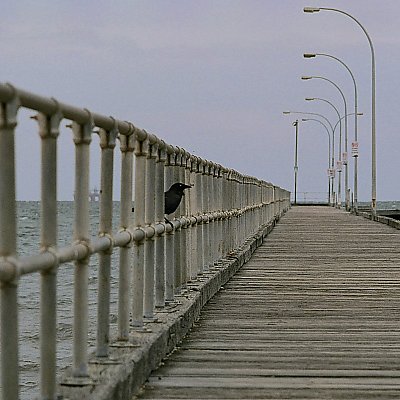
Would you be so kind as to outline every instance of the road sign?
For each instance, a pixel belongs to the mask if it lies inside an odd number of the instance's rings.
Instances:
[[[357,142],[352,142],[352,157],[358,157],[359,155],[359,143]]]

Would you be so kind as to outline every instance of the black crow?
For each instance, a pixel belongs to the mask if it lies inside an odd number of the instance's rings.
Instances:
[[[190,188],[191,188],[191,186],[181,183],[177,182],[179,183],[174,183],[166,193],[165,191],[165,206],[164,204],[165,210],[165,214],[169,215],[170,214],[176,211],[176,210],[180,204],[181,200],[184,195],[184,190]]]
[[[164,197],[164,212],[168,215],[176,211],[176,210],[180,204],[181,200],[184,195],[184,190],[192,187],[191,186],[178,182],[172,185],[169,190],[165,192]],[[134,212],[134,206],[131,211]]]

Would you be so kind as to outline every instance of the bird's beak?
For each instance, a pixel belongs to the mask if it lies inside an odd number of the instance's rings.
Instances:
[[[184,190],[187,189],[193,188],[192,187],[192,185],[188,185],[184,184],[183,187],[184,185]],[[182,191],[183,197],[185,195],[184,191],[183,193]]]

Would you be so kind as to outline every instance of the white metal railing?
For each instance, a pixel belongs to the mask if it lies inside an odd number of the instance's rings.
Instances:
[[[40,390],[42,399],[56,399],[56,340],[57,270],[65,263],[74,261],[73,362],[71,379],[82,384],[88,377],[88,264],[91,255],[99,254],[98,272],[97,329],[96,357],[107,358],[109,353],[110,321],[110,270],[112,253],[119,249],[118,340],[129,341],[130,330],[143,327],[144,317],[153,318],[155,307],[164,307],[186,284],[243,243],[245,239],[290,206],[290,193],[276,186],[192,155],[180,148],[172,146],[130,123],[101,115],[20,90],[8,84],[0,84],[0,271],[1,293],[1,371],[2,399],[13,400],[19,398],[18,320],[17,299],[18,278],[25,274],[39,273],[41,277],[40,328]],[[17,249],[16,198],[15,189],[15,130],[20,107],[37,111],[38,132],[41,139],[41,253],[18,258]],[[72,244],[65,247],[57,247],[57,142],[60,132],[60,124],[63,119],[70,120],[75,150],[75,218]],[[100,231],[97,238],[89,240],[89,151],[94,127],[99,128],[101,160]],[[171,223],[164,223],[164,192],[174,181],[193,185]],[[120,226],[117,232],[112,232],[112,218],[114,153],[118,147],[121,152],[121,175]],[[133,187],[135,209],[132,213]]]

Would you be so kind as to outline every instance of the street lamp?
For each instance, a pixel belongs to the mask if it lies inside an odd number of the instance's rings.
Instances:
[[[301,79],[304,80],[317,79],[321,79],[326,81],[333,85],[340,93],[344,102],[345,118],[345,137],[347,137],[347,103],[344,95],[343,92],[338,85],[331,80],[325,77],[319,76],[302,76]],[[344,163],[345,165],[345,188],[346,194],[345,198],[346,204],[346,209],[348,209],[349,205],[348,181],[348,170],[347,155],[347,151],[346,154],[346,158]],[[341,150],[339,153],[339,163],[342,164]],[[341,204],[341,195],[339,192],[339,207]],[[340,140],[339,138],[340,146],[340,150],[341,148],[341,133],[340,136]],[[339,179],[339,183],[340,181],[342,179]]]
[[[371,210],[373,215],[376,215],[376,105],[375,107],[376,99],[376,82],[375,59],[375,54],[373,44],[371,39],[367,31],[363,25],[354,17],[350,14],[344,11],[338,9],[332,8],[318,7],[306,7],[302,10],[306,13],[313,13],[318,12],[322,10],[331,11],[337,12],[345,15],[355,21],[363,31],[366,36],[369,43],[370,48],[371,52],[371,60],[372,78],[371,76],[372,84],[371,106],[372,110],[371,114],[372,142],[372,185],[372,189]]]
[[[285,115],[294,114],[301,114],[306,115],[317,116],[325,120],[331,129],[332,133],[332,137],[334,138],[334,134],[334,130],[332,125],[330,121],[324,115],[317,113],[310,112],[296,111],[283,111],[284,116]],[[334,146],[332,146],[332,169],[334,169]],[[333,197],[334,177],[333,175],[332,180],[332,197]],[[335,140],[333,138],[333,143],[334,141]]]
[[[338,205],[340,208],[341,204],[342,195],[341,188],[341,172],[342,174],[341,165],[341,150],[342,144],[341,140],[342,136],[342,127],[341,123],[340,114],[337,108],[329,101],[325,99],[311,97],[313,98],[305,98],[306,101],[313,101],[317,100],[322,101],[327,103],[333,108],[336,113],[338,117],[340,122],[339,131],[339,165],[340,163],[338,170]],[[332,145],[334,149],[334,145],[335,147],[334,134],[335,130],[333,128],[333,141]],[[332,169],[334,166],[334,160],[333,165]]]
[[[322,56],[330,58],[335,60],[343,65],[347,70],[349,72],[353,82],[354,88],[354,113],[355,117],[354,119],[355,123],[354,134],[354,147],[358,147],[358,117],[357,119],[358,111],[358,102],[357,87],[355,79],[353,74],[349,67],[340,59],[334,56],[328,54],[322,53],[304,53],[303,57],[308,59],[313,58],[317,56]],[[358,206],[358,155],[353,155],[354,159],[354,186],[353,190],[354,200],[354,208],[357,213]],[[348,146],[347,135],[345,138],[345,150],[348,154]]]
[[[295,154],[294,173],[294,205],[298,204],[297,203],[297,185],[298,165],[298,125],[299,121],[297,119],[294,123],[293,121],[293,126],[295,126]]]
[[[332,169],[330,165],[331,155],[331,135],[328,128],[325,123],[324,123],[318,119],[314,118],[302,118],[302,121],[306,122],[307,121],[313,121],[317,122],[322,125],[325,129],[327,133],[328,137],[328,203],[333,204],[334,204],[333,198],[331,198],[331,193],[333,194],[333,187],[332,190],[331,192],[332,175],[334,172],[333,165],[334,167],[334,161],[332,158]]]
[[[358,102],[357,99],[357,88],[356,81],[353,74],[350,69],[341,59],[336,57],[329,54],[321,53],[304,53],[303,56],[305,58],[314,58],[317,56],[327,57],[332,59],[340,63],[346,68],[350,75],[353,81],[354,89],[354,116],[355,114],[354,123],[354,138],[355,146],[358,146],[357,111]],[[355,210],[357,211],[358,185],[358,156],[354,156],[354,186],[353,190]],[[344,146],[346,154],[349,154],[348,145],[347,134],[346,132],[345,137]],[[347,165],[345,169],[346,173],[346,178],[344,179],[348,181],[348,170]],[[346,201],[346,208],[349,209],[349,205]]]
[[[324,115],[318,113],[299,111],[283,111],[284,116],[285,115],[292,114],[302,114],[309,115],[318,116],[322,118],[327,122],[330,127],[333,133],[333,126],[329,120],[329,119],[324,116]],[[334,149],[333,150],[334,152]]]
[[[357,145],[352,147],[352,155],[355,160],[355,168],[357,164],[358,152],[358,142],[355,142],[356,144]],[[354,191],[353,193],[353,208],[357,213],[358,208],[358,204],[356,202],[356,196]],[[346,116],[342,116],[336,123],[333,129],[336,130],[337,126],[341,124],[341,122],[345,117]],[[352,113],[347,114],[347,116],[355,115],[355,119],[356,117],[365,115],[361,112],[356,113],[358,114]],[[355,181],[355,187],[357,187],[357,180],[356,178]],[[355,178],[358,176],[355,172]]]

